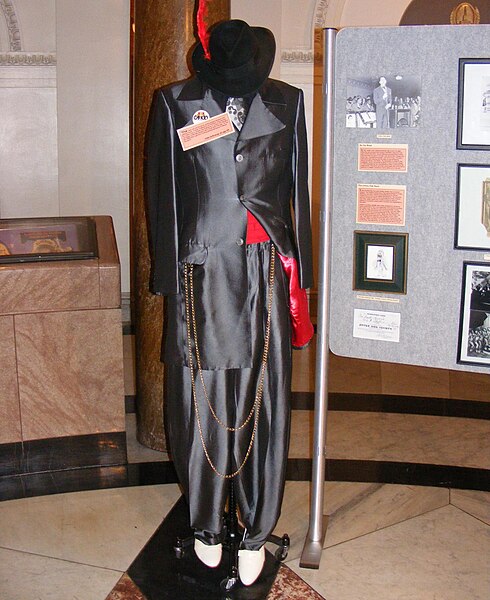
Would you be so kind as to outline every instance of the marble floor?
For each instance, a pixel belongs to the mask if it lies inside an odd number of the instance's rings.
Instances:
[[[282,513],[275,533],[288,533],[292,540],[289,553],[267,598],[277,600],[490,600],[490,491],[447,488],[438,481],[436,487],[375,482],[329,481],[325,484],[324,514],[328,516],[328,526],[319,570],[300,568],[299,563],[309,521],[309,482],[289,480],[286,484]],[[94,490],[0,501],[0,600],[154,600],[139,591],[126,573],[181,495],[177,484],[173,483]],[[490,423],[487,419],[446,418],[430,415],[335,410],[328,416],[327,457],[342,460],[415,462],[424,465],[445,465],[488,470],[490,466]],[[306,459],[311,456],[312,410],[294,410],[290,454],[290,459]],[[168,455],[144,448],[137,441],[135,415],[127,414],[128,459],[130,463],[157,463],[168,460]],[[312,391],[312,353],[295,354],[294,390],[302,392]],[[130,336],[125,336],[126,395],[134,394]]]
[[[277,534],[289,533],[292,543],[285,565],[326,600],[486,600],[490,597],[490,493],[398,485],[328,482],[325,491],[325,512],[329,518],[322,560],[318,570],[299,568],[299,559],[308,524],[308,483],[288,481],[282,515],[277,527]],[[0,503],[0,599],[5,600],[104,600],[112,591],[180,495],[177,484],[162,485],[82,492],[8,501]],[[283,589],[269,598],[297,598]],[[126,594],[118,597],[128,600],[139,596]]]

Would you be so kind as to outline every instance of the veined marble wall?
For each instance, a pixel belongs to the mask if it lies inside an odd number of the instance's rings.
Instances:
[[[97,260],[57,261],[45,263],[27,263],[4,266],[0,271],[0,338],[3,347],[0,371],[0,444],[61,437],[125,431],[124,398],[119,266],[111,218],[98,216],[96,220],[99,256]]]

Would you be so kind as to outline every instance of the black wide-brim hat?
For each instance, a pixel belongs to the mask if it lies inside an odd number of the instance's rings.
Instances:
[[[202,43],[198,43],[192,55],[192,64],[199,78],[209,86],[229,96],[241,97],[257,90],[266,80],[273,66],[276,46],[274,36],[270,30],[262,27],[251,27],[246,22],[236,19],[222,22],[215,26],[211,31],[209,42],[210,59],[206,58]]]

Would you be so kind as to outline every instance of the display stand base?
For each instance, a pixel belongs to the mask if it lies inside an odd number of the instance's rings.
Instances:
[[[309,532],[306,538],[301,557],[299,566],[302,568],[319,569],[320,562],[324,545],[328,523],[328,518],[325,514],[323,517],[323,526],[321,539],[317,541],[310,539]]]
[[[223,548],[223,557],[220,565],[214,569],[209,568],[202,564],[196,556],[192,547],[184,548],[181,558],[177,558],[174,548],[177,538],[188,535],[192,537],[187,506],[183,496],[176,504],[128,570],[128,574],[148,600],[264,600],[270,591],[281,563],[267,550],[264,568],[258,580],[250,587],[243,586],[239,580],[232,581],[228,579],[230,555],[227,548]]]

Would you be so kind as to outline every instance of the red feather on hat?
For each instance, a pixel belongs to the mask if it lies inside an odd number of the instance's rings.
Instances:
[[[205,20],[207,13],[207,7],[206,0],[199,0],[199,7],[197,13],[197,23],[198,35],[201,43],[204,50],[204,55],[206,59],[210,60],[209,43],[209,32],[206,25]]]

